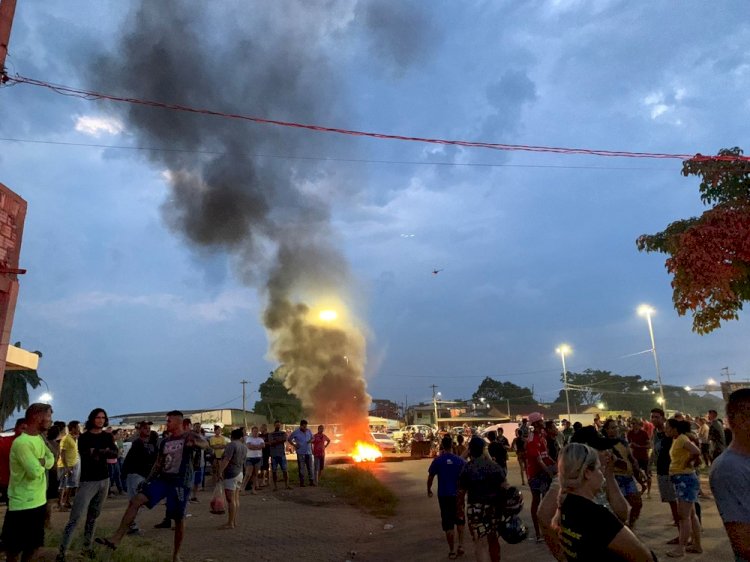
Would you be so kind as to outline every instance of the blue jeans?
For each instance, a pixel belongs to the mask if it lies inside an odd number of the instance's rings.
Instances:
[[[299,479],[301,485],[304,485],[303,466],[305,467],[308,476],[308,480],[310,484],[314,484],[315,480],[313,473],[313,459],[312,454],[299,454],[298,452],[297,456]]]
[[[118,492],[123,493],[124,489],[121,477],[121,469],[118,458],[118,462],[114,463],[108,463],[108,470],[109,474],[110,486],[114,484],[117,488]]]
[[[100,514],[107,497],[110,485],[109,478],[103,480],[93,481],[81,481],[76,494],[68,523],[65,527],[60,544],[60,553],[64,554],[70,545],[74,531],[80,519],[85,515],[84,541],[83,545],[85,549],[91,549],[96,525],[96,520]]]

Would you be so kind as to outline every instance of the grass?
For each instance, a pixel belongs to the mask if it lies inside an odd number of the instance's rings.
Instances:
[[[98,545],[94,546],[96,557],[92,560],[114,562],[171,562],[171,544],[169,548],[161,544],[139,536],[137,541],[125,539],[118,547],[116,551],[112,552],[105,548]],[[79,559],[78,555],[83,550],[82,524],[81,524],[69,549],[68,559],[72,562]],[[58,549],[61,538],[61,533],[47,530],[45,534],[45,547]],[[96,536],[109,536],[113,531],[105,527],[97,527]]]
[[[351,505],[355,506],[376,517],[385,518],[393,516],[398,502],[397,496],[386,486],[379,481],[368,469],[355,465],[344,467],[328,467],[324,470],[320,485],[328,489]]]

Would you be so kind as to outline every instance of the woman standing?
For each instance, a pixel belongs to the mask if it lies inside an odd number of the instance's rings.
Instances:
[[[677,494],[677,504],[679,535],[679,543],[675,549],[666,553],[671,557],[682,557],[686,552],[701,553],[701,528],[695,508],[700,487],[698,477],[695,471],[695,464],[700,460],[700,449],[690,439],[687,435],[690,431],[690,423],[670,418],[666,425],[666,434],[673,439],[670,451],[671,462],[669,469],[670,479]],[[692,545],[688,546],[689,539],[692,538]]]
[[[623,559],[635,562],[654,562],[655,558],[642,542],[611,511],[595,502],[596,495],[601,489],[605,479],[601,467],[597,451],[587,445],[579,443],[570,443],[562,450],[558,463],[558,473],[560,484],[559,506],[553,522],[553,528],[558,531],[563,552],[568,560],[574,560],[578,562],[593,562]]]

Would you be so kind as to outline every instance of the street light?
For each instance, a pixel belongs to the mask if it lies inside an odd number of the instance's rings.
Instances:
[[[603,402],[599,402],[598,401],[597,406],[598,409],[603,411],[606,407],[606,406]]]
[[[52,396],[49,392],[45,392],[39,397],[39,401],[44,403],[48,403],[52,401],[53,397]]]
[[[666,409],[666,401],[664,396],[664,392],[655,344],[654,332],[653,331],[651,316],[655,311],[650,305],[643,304],[638,307],[638,314],[646,317],[652,346],[651,350],[653,355],[657,377],[660,389],[660,395],[662,407]]]
[[[566,397],[567,415],[567,419],[570,420],[571,416],[569,398],[567,372],[565,361],[565,355],[571,353],[571,348],[567,344],[563,344],[556,348],[556,352],[561,356],[563,372],[564,382],[564,388]]]

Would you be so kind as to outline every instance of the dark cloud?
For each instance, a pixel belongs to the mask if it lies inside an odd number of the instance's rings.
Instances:
[[[487,142],[499,142],[508,141],[508,133],[516,132],[520,123],[523,107],[537,99],[536,84],[529,78],[525,71],[519,70],[507,70],[500,79],[490,84],[487,88],[487,100],[493,110],[492,114],[486,118],[483,124],[481,139]]]
[[[345,302],[351,282],[346,261],[333,240],[328,203],[309,187],[330,178],[326,166],[265,157],[319,152],[342,141],[337,137],[136,105],[122,107],[128,127],[141,144],[205,152],[197,153],[159,151],[148,153],[153,164],[167,169],[171,195],[162,206],[166,224],[198,249],[228,252],[234,256],[242,279],[260,285],[268,300],[263,319],[269,334],[271,355],[285,366],[280,372],[287,387],[317,414],[339,413],[343,421],[363,423],[369,401],[364,382],[365,339],[355,320],[344,326],[322,326],[311,314],[315,298],[333,295]],[[220,16],[189,3],[144,2],[129,15],[115,50],[98,57],[88,70],[96,88],[145,99],[305,123],[331,123],[347,112],[348,102],[336,72],[337,66],[326,30],[341,24],[335,2],[317,6],[302,2],[284,2],[285,12],[272,7],[262,13],[241,3]],[[382,22],[383,13],[369,5],[373,44],[386,47],[400,66],[418,57],[420,41],[405,37],[391,45],[406,29],[418,34],[419,20],[416,10],[397,10]],[[223,30],[219,37],[207,33],[213,24]],[[297,19],[304,14],[304,25],[296,25]]]

